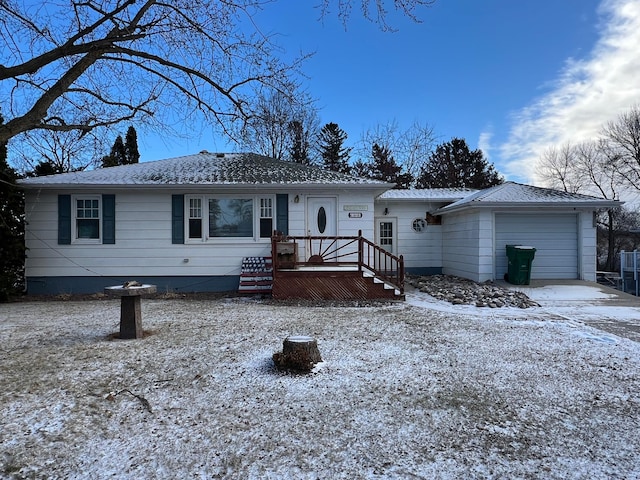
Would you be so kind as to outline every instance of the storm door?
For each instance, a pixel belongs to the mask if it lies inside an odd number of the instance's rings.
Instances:
[[[396,218],[383,217],[385,218],[376,218],[376,243],[390,253],[396,255],[396,242],[395,238],[396,234]]]
[[[392,254],[396,255],[397,249],[397,219],[388,217],[377,217],[375,220],[376,227],[375,236],[375,242],[383,249]],[[389,259],[384,256],[376,255],[372,262],[379,271],[390,272],[395,269],[395,264]]]

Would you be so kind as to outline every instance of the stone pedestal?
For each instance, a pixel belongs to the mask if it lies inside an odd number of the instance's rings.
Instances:
[[[141,295],[155,293],[156,289],[156,285],[147,285],[125,286],[120,285],[105,288],[105,294],[115,296],[121,297],[120,322],[120,329],[119,338],[124,339],[133,339],[142,338],[143,334],[141,311]]]

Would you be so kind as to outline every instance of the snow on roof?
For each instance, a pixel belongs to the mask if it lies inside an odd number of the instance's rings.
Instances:
[[[434,188],[432,189],[413,189],[403,190],[399,189],[389,190],[379,195],[377,199],[390,200],[406,200],[427,201],[431,200],[444,201],[453,201],[462,199],[476,192],[478,190],[466,188]]]
[[[298,185],[302,184],[341,185],[357,186],[364,185],[383,187],[391,185],[384,182],[356,177],[301,164],[276,160],[265,156],[251,153],[211,153],[204,151],[197,154],[156,161],[76,172],[24,179],[19,182],[22,186],[52,187],[86,185],[120,186],[133,185],[143,186],[196,185],[271,185],[280,184]]]
[[[468,207],[486,207],[500,205],[511,205],[518,206],[552,204],[556,206],[562,204],[569,204],[573,206],[586,206],[598,208],[603,208],[619,206],[622,202],[597,197],[567,192],[511,182],[504,183],[487,189],[478,191],[438,210],[438,213],[446,213]]]

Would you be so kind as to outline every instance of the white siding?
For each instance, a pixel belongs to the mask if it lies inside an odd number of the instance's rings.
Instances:
[[[240,275],[242,257],[250,256],[269,256],[271,248],[270,239],[241,239],[220,240],[214,243],[191,243],[176,245],[172,244],[171,231],[171,194],[188,192],[175,192],[125,191],[115,192],[116,208],[116,243],[112,245],[98,244],[83,244],[57,245],[58,226],[57,197],[60,192],[31,192],[27,193],[26,215],[27,219],[26,243],[29,249],[26,264],[26,275],[30,277],[49,276],[131,276],[132,278],[146,276],[219,276]],[[331,192],[314,192],[314,196],[331,195],[338,197],[338,235],[357,235],[359,228],[367,238],[373,238],[373,195],[369,193]],[[306,235],[304,195],[299,194],[299,203],[294,203],[295,192],[289,193],[289,235]],[[352,204],[366,205],[362,218],[352,220],[342,206]]]
[[[495,213],[495,228],[496,232],[495,249],[496,278],[501,279],[507,271],[507,259],[505,251],[505,244],[511,244],[530,245],[536,248],[535,256],[532,264],[531,279],[579,279],[578,230],[578,215],[574,213],[566,213],[562,214],[549,212],[547,213]]]
[[[443,216],[443,273],[462,277],[481,282],[492,278],[492,259],[491,244],[492,232],[490,216],[490,212],[469,212]]]
[[[418,233],[412,228],[413,220],[418,219],[425,219],[427,211],[434,211],[443,204],[436,204],[409,202],[395,202],[387,200],[376,203],[376,217],[383,218],[395,218],[397,223],[396,234],[396,251],[398,255],[403,255],[406,269],[442,268],[442,225],[428,225],[424,231]],[[384,215],[385,208],[389,209],[388,214]]]
[[[374,237],[374,204],[372,195],[357,191],[355,192],[341,192],[338,201],[338,235],[345,236],[357,236],[360,229],[364,237],[372,241]],[[358,210],[354,213],[362,213],[362,217],[358,218],[353,218],[349,217],[349,206],[367,207],[365,210]]]
[[[338,199],[338,236],[357,236],[360,231],[363,237],[374,242],[374,199],[372,195],[359,192],[342,192]],[[357,243],[350,242],[349,240],[342,240],[338,243],[345,248],[336,254],[341,255],[345,255],[340,257],[340,261],[347,261],[358,262],[358,257],[357,253],[358,249]],[[360,218],[348,216],[350,212],[358,214],[362,214]],[[360,210],[352,210],[353,206],[357,206]]]
[[[116,192],[116,244],[111,245],[97,244],[83,244],[57,245],[57,193],[41,193],[35,198],[29,193],[27,208],[28,225],[26,239],[29,250],[26,264],[27,276],[123,276],[239,275],[242,256],[266,256],[270,250],[270,239],[240,244],[235,241],[224,241],[214,244],[195,244],[173,245],[171,237],[171,193],[147,193],[141,194]]]

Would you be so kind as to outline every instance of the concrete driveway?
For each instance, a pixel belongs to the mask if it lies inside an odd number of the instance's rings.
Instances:
[[[524,293],[537,302],[550,314],[570,320],[583,322],[588,325],[606,332],[635,341],[640,343],[640,298],[594,282],[590,282],[574,280],[532,280],[530,285],[522,286],[517,286],[504,282],[497,282],[506,288],[513,289]]]

